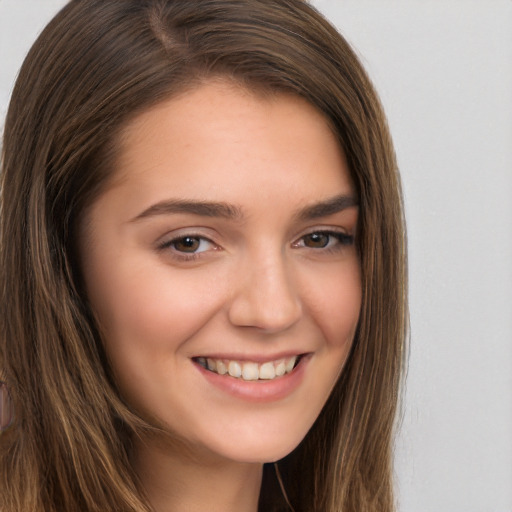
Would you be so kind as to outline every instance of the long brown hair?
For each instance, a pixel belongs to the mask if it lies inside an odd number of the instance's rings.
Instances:
[[[400,183],[390,136],[379,100],[361,64],[345,40],[316,10],[302,0],[75,0],[68,3],[41,34],[25,60],[16,83],[6,121],[2,155],[0,233],[0,377],[8,383],[15,409],[14,424],[0,436],[0,508],[3,512],[98,511],[150,511],[129,461],[130,439],[149,427],[124,405],[117,392],[103,347],[81,284],[74,236],[85,209],[101,191],[116,158],[116,137],[131,118],[152,105],[212,77],[221,76],[260,91],[280,91],[302,96],[327,117],[344,150],[359,198],[360,218],[357,238],[362,272],[363,303],[353,348],[340,379],[316,423],[295,451],[279,463],[279,472],[290,503],[296,512],[389,512],[395,509],[392,487],[392,441],[404,363],[406,331],[406,252]],[[261,510],[288,510],[275,495],[275,485],[267,473],[261,490]]]

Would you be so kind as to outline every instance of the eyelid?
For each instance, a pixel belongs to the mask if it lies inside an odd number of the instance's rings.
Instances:
[[[211,253],[223,249],[215,240],[215,236],[205,234],[202,228],[190,228],[181,228],[171,232],[161,237],[156,243],[156,249],[160,252],[164,253],[166,256],[179,262],[187,262],[206,257]],[[290,246],[295,249],[302,249],[322,254],[340,252],[345,248],[354,244],[355,238],[349,230],[339,226],[315,226],[303,232]],[[173,244],[188,237],[196,238],[211,244],[211,247],[204,250],[191,252],[180,251],[173,247]],[[305,245],[304,238],[313,234],[323,234],[337,239],[334,244],[331,239],[325,247],[309,247]]]
[[[184,227],[173,229],[158,237],[158,238],[155,242],[155,246],[158,247],[171,243],[174,241],[188,237],[193,237],[207,240],[217,245],[215,232],[211,229],[200,226],[192,226],[190,227]]]
[[[354,244],[355,240],[355,236],[348,230],[340,227],[331,227],[321,226],[312,228],[303,233],[292,243],[292,247],[310,249],[316,251],[327,251],[340,249]],[[313,234],[322,234],[335,237],[345,237],[344,241],[338,239],[338,243],[334,247],[326,246],[328,247],[310,248],[299,244],[306,237]]]
[[[307,229],[300,233],[296,238],[296,241],[304,237],[315,233],[336,234],[341,234],[349,236],[352,236],[352,230],[339,226],[333,226],[319,225],[321,226],[316,226]]]
[[[160,238],[156,243],[156,248],[158,252],[161,252],[167,255],[171,258],[180,261],[188,261],[195,260],[213,251],[221,249],[221,247],[213,238],[215,237],[206,235],[197,228],[182,228],[175,231],[168,233]],[[185,238],[196,238],[209,243],[212,247],[208,249],[197,252],[191,252],[179,251],[172,248],[173,244]]]

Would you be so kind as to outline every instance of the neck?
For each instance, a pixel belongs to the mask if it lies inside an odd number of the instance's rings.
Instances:
[[[147,496],[155,512],[202,512],[206,510],[210,512],[257,512],[263,465],[258,463],[245,463],[227,460],[209,452],[193,450],[165,442],[145,439],[139,441],[135,449],[134,458],[135,468]]]

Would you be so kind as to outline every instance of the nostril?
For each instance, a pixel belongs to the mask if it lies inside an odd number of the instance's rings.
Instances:
[[[290,269],[279,252],[277,255],[270,256],[263,254],[258,258],[252,258],[242,277],[233,288],[233,293],[229,307],[229,319],[232,324],[238,326],[257,328],[267,332],[278,332],[288,328],[296,323],[302,315],[302,301],[296,289],[293,277],[290,273]]]
[[[264,300],[258,301],[239,297],[231,306],[229,316],[231,323],[238,326],[258,328],[265,331],[276,332],[286,329],[293,325],[300,319],[302,312],[302,308],[299,302],[290,300],[279,303],[269,300]]]

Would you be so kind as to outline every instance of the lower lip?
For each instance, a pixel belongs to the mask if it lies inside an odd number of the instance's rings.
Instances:
[[[292,372],[272,380],[245,381],[241,379],[232,377],[228,375],[220,375],[204,368],[195,362],[196,367],[208,382],[225,393],[230,395],[248,401],[257,402],[268,402],[277,401],[285,398],[294,392],[299,386],[304,378],[305,370],[310,359],[309,355],[301,357],[299,362]]]

